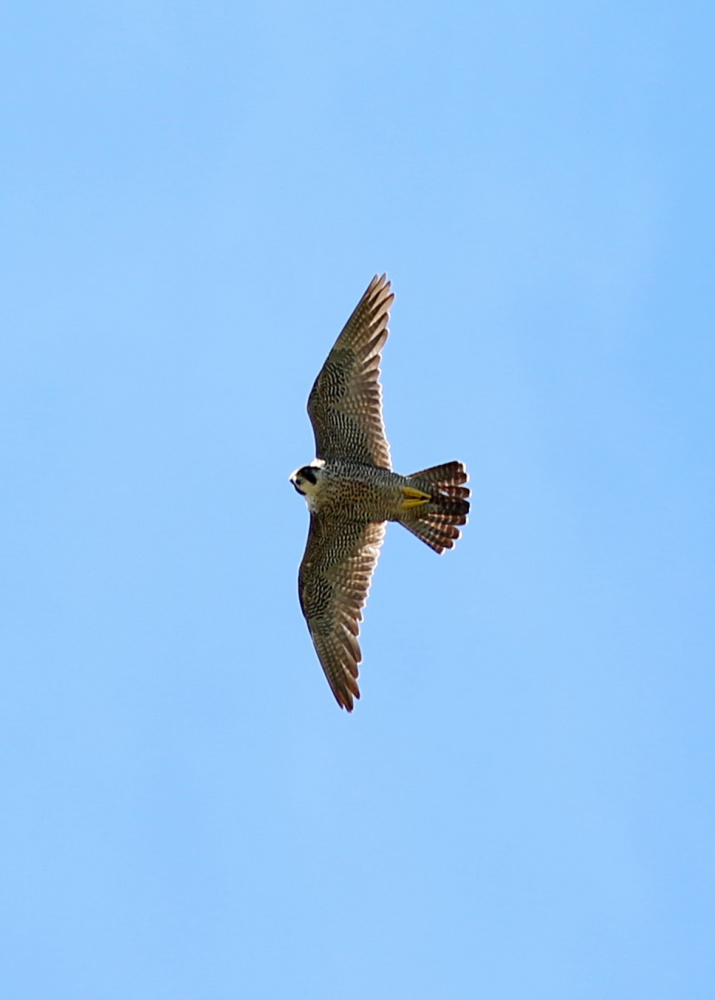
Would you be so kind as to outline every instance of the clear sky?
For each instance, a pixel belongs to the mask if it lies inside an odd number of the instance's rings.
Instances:
[[[1,236],[0,966],[7,1000],[704,1000],[715,997],[715,893],[713,557],[714,252],[713,6],[705,2],[262,2],[15,1],[0,16],[2,97]],[[287,476],[315,454],[304,401],[331,344],[373,274],[387,270],[397,295],[382,371],[394,466],[402,473],[458,457],[469,465],[475,502],[464,539],[441,559],[396,525],[389,529],[364,620],[362,699],[351,717],[336,707],[297,606],[296,579],[308,517]]]

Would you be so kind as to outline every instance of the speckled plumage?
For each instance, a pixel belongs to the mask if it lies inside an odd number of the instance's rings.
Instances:
[[[374,278],[339,336],[315,382],[308,401],[308,412],[315,432],[316,462],[295,472],[290,481],[305,498],[311,514],[309,536],[299,575],[299,599],[320,661],[339,705],[351,712],[354,698],[360,697],[357,681],[361,653],[357,639],[362,613],[388,520],[399,521],[438,553],[452,547],[460,534],[457,526],[466,523],[469,508],[466,470],[460,462],[452,462],[405,477],[391,471],[390,451],[382,416],[382,394],[379,378],[380,352],[388,336],[389,309],[394,299],[385,275]]]

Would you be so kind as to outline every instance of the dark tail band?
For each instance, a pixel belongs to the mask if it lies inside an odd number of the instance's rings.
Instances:
[[[408,484],[430,495],[430,500],[422,506],[410,508],[400,516],[400,523],[438,553],[453,547],[456,541],[462,535],[457,526],[466,524],[470,506],[469,501],[470,491],[464,484],[469,480],[465,466],[461,462],[455,461],[420,471],[408,477]]]

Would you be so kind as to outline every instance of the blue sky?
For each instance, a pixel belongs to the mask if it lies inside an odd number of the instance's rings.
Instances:
[[[713,11],[705,3],[207,3],[133,0],[55,4],[6,4],[0,34],[3,101],[2,214],[2,547],[0,655],[0,945],[5,995],[16,1000],[284,999],[697,1000],[714,996],[713,621]],[[363,627],[362,700],[351,717],[336,708],[297,607],[296,578],[308,517],[287,476],[314,455],[304,401],[330,346],[373,273],[387,270],[397,295],[383,367],[386,425],[399,472],[459,457],[471,470],[474,512],[460,545],[440,559],[395,525],[388,532]]]

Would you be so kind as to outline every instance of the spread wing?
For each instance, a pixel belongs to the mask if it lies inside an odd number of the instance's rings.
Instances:
[[[387,277],[374,277],[337,340],[317,378],[308,399],[308,412],[314,429],[317,458],[348,458],[366,464],[391,469],[390,451],[382,417],[382,391],[379,379],[380,352],[388,336],[389,309],[394,299]]]
[[[306,550],[299,570],[299,598],[317,654],[338,703],[349,711],[353,709],[353,698],[361,697],[357,681],[361,652],[357,640],[362,613],[385,532],[385,523],[341,522],[331,515],[312,513]]]

